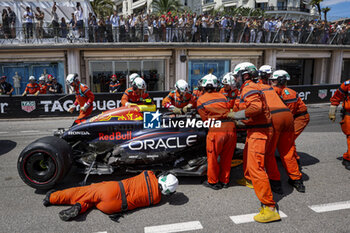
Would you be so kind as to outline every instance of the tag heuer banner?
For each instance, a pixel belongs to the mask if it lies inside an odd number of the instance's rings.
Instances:
[[[72,116],[72,114],[68,113],[67,111],[75,99],[75,95],[72,94],[68,96],[62,95],[50,95],[28,96],[23,97],[21,96],[0,96],[0,118],[20,118],[43,117]],[[303,86],[288,86],[298,92],[299,96],[306,104],[315,103],[321,103],[328,102],[331,97],[340,85],[307,85]],[[93,116],[107,110],[116,108],[121,106],[120,101],[123,93],[112,94],[106,93],[97,93],[95,96]],[[161,103],[164,97],[170,92],[165,91],[163,92],[149,92],[151,98],[152,98],[158,109],[161,107]],[[76,115],[80,112],[75,111],[73,115]]]

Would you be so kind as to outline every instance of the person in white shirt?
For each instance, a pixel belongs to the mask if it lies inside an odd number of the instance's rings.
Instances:
[[[23,15],[25,27],[26,29],[25,34],[25,38],[28,39],[33,37],[33,22],[34,16],[30,8],[31,7],[26,7],[26,10]]]
[[[270,24],[269,19],[266,19],[263,25],[264,37],[264,41],[265,43],[269,43],[271,38]]]
[[[112,25],[113,35],[114,42],[119,42],[119,16],[117,15],[117,11],[113,11],[115,12],[110,16],[110,20]]]
[[[76,26],[78,30],[79,36],[82,37],[83,37],[84,33],[84,24],[83,9],[80,4],[81,3],[77,2],[76,7],[76,11],[74,13],[76,21]]]

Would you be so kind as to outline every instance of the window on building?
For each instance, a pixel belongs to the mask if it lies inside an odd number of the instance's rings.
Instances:
[[[92,90],[95,92],[109,92],[109,83],[111,75],[115,74],[117,76],[117,80],[120,82],[121,86],[120,90],[121,92],[131,85],[128,80],[128,76],[133,73],[137,73],[143,77],[146,82],[148,91],[161,91],[165,90],[165,60],[133,60],[131,61],[91,61],[89,66],[90,72],[90,79],[92,83]]]
[[[268,3],[256,3],[256,7],[254,8],[258,8],[262,10],[267,11],[268,9]]]
[[[218,78],[220,82],[225,73],[229,72],[230,68],[230,60],[190,60],[188,65],[189,69],[188,70],[189,84],[192,89],[198,86],[198,81],[204,76],[210,73],[214,74]]]
[[[343,59],[342,69],[341,78],[341,82],[343,82],[349,79],[350,79],[350,59]]]
[[[6,81],[10,83],[15,89],[14,95],[20,95],[24,92],[25,88],[29,81],[29,76],[34,76],[38,82],[39,77],[43,76],[47,79],[49,74],[55,77],[59,83],[63,86],[63,91],[65,91],[66,87],[65,83],[64,64],[63,62],[19,62],[17,63],[0,63],[0,76],[4,75],[4,76],[8,77]],[[16,72],[18,77],[20,77],[19,82],[14,83]]]
[[[284,70],[288,72],[291,78],[291,80],[287,82],[290,85],[304,85],[313,84],[313,75],[314,63],[314,59],[278,59],[276,62],[276,69],[280,69]]]
[[[204,0],[204,4],[214,3],[213,2],[215,1],[213,0]]]
[[[286,1],[279,1],[278,0],[277,5],[278,10],[287,10],[287,5]]]
[[[184,1],[184,6],[187,6],[188,2],[187,4],[187,0]]]

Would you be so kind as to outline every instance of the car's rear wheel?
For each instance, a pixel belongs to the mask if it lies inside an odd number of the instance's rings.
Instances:
[[[17,166],[20,177],[25,183],[34,188],[39,189],[50,189],[58,182],[63,179],[70,169],[72,162],[70,158],[71,149],[67,142],[62,139],[51,136],[38,139],[26,147],[21,153],[18,160]]]

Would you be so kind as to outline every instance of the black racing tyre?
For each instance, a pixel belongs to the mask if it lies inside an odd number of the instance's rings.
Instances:
[[[62,180],[69,171],[72,165],[71,152],[71,147],[67,142],[60,138],[53,136],[48,136],[37,140],[28,145],[21,153],[18,159],[17,168],[20,176],[23,181],[30,186],[37,189],[49,189],[55,186],[55,184]]]

